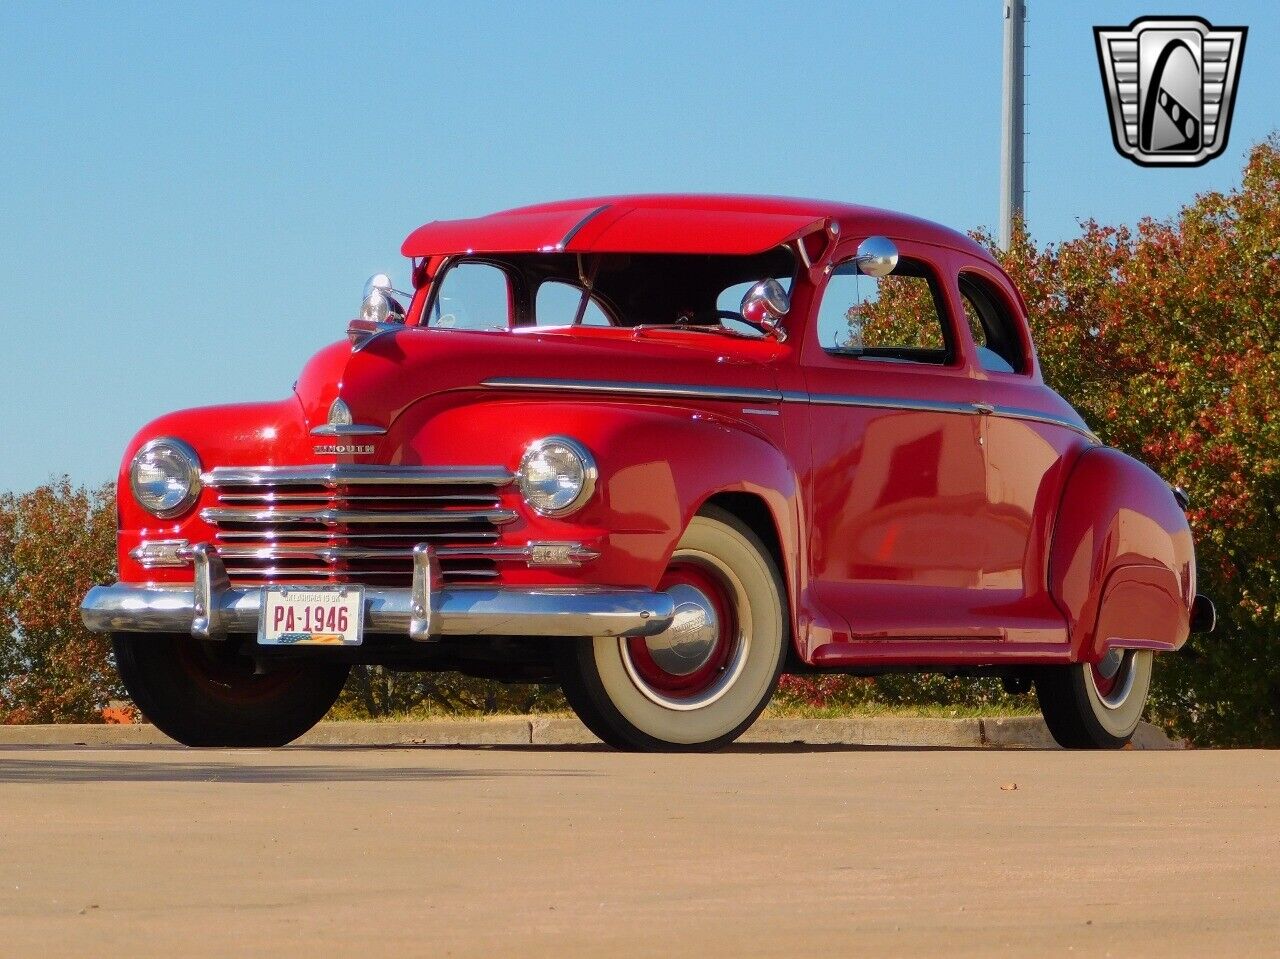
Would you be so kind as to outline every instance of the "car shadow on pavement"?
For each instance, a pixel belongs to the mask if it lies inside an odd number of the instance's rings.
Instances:
[[[460,769],[400,766],[385,768],[364,768],[331,764],[251,764],[237,761],[234,754],[225,762],[182,761],[132,761],[125,758],[68,759],[64,758],[28,759],[0,758],[0,785],[30,784],[37,785],[91,783],[220,783],[253,784],[361,782],[416,782],[527,778],[598,776],[591,771],[534,769],[524,770]]]
[[[875,744],[799,743],[739,743],[711,751],[699,751],[659,753],[649,755],[677,755],[711,757],[717,755],[752,754],[781,754],[859,752],[981,752],[1003,751],[1010,748],[1028,752],[1056,750],[1023,747]],[[291,747],[313,749],[407,749],[418,750],[520,752],[531,753],[612,753],[622,756],[646,755],[618,750],[599,743],[589,744],[485,744],[481,745],[406,743],[383,746],[357,746],[335,745]]]

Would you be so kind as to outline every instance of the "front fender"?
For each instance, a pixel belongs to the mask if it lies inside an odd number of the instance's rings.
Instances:
[[[1074,660],[1095,662],[1112,646],[1175,650],[1186,641],[1195,593],[1195,564],[1192,537],[1185,515],[1162,479],[1143,464],[1114,449],[1099,447],[1088,450],[1078,459],[1067,480],[1054,531],[1050,557],[1050,591],[1068,620]]]
[[[656,587],[688,522],[711,496],[724,492],[751,493],[763,500],[774,518],[784,558],[798,555],[797,479],[776,438],[749,424],[713,413],[663,405],[591,401],[500,399],[475,401],[473,394],[469,402],[425,401],[410,408],[398,419],[393,432],[402,445],[401,462],[500,465],[515,470],[528,444],[547,435],[568,435],[587,445],[601,470],[596,495],[578,512],[559,519],[539,516],[525,506],[514,489],[510,492],[521,519],[503,530],[504,539],[589,540],[600,550],[600,558],[577,570],[512,570],[512,580],[529,576],[546,583],[549,576],[568,582],[591,582],[622,586]],[[794,569],[782,571],[789,583]]]
[[[118,557],[119,578],[123,582],[191,582],[191,567],[145,569],[132,556],[132,550],[144,541],[180,538],[195,543],[212,541],[215,531],[200,515],[201,507],[217,505],[212,492],[206,488],[190,511],[175,519],[159,519],[144,510],[133,498],[128,480],[134,454],[148,440],[164,436],[181,439],[195,450],[203,469],[220,466],[262,466],[291,465],[308,461],[311,441],[297,396],[274,402],[232,404],[183,410],[165,414],[139,430],[125,449],[117,475]]]

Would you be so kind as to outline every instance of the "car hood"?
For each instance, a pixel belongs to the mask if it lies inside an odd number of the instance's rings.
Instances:
[[[335,399],[342,398],[356,423],[389,430],[410,406],[426,398],[450,392],[484,390],[486,382],[497,380],[585,381],[624,384],[662,383],[717,388],[776,389],[774,365],[786,348],[775,341],[738,339],[710,334],[622,329],[501,330],[485,331],[408,328],[378,335],[357,346],[343,341],[324,348],[307,363],[295,387],[308,430],[325,424]]]

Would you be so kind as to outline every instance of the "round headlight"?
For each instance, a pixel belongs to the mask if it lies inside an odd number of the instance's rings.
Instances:
[[[134,456],[130,470],[130,483],[133,496],[144,509],[160,518],[170,518],[183,512],[193,504],[200,490],[200,464],[197,456],[190,446],[180,440],[169,438],[158,438],[143,445]]]
[[[564,437],[549,437],[534,442],[527,450],[520,464],[518,485],[526,501],[538,513],[550,516],[558,516],[570,513],[581,507],[593,493],[598,475],[596,464],[588,451],[577,441]]]

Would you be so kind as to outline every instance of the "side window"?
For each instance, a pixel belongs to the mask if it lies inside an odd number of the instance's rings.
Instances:
[[[968,326],[978,350],[979,361],[983,369],[994,372],[1021,373],[1027,369],[1017,322],[1010,314],[999,294],[992,290],[986,281],[972,274],[961,273],[958,282]]]
[[[440,282],[440,287],[435,296],[427,324],[433,327],[476,330],[505,329],[510,325],[512,299],[509,276],[500,268],[489,263],[463,262],[450,267]]]
[[[551,280],[542,282],[537,291],[535,306],[535,321],[538,326],[568,326],[573,324],[579,308],[583,292],[581,287],[567,282]],[[589,326],[609,326],[613,325],[608,315],[594,299],[589,299],[580,323]]]
[[[821,301],[818,318],[819,343],[830,353],[873,359],[944,364],[950,362],[953,356],[939,288],[930,271],[921,263],[901,259],[893,274],[882,278],[862,275],[853,261],[840,264],[829,277]]]

